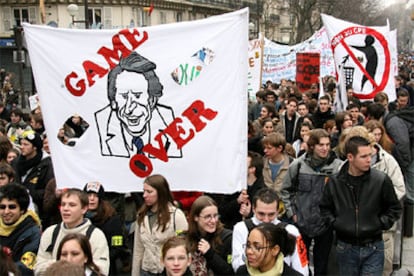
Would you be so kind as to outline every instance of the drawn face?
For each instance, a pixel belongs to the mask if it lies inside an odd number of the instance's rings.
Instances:
[[[116,94],[115,99],[118,108],[117,112],[117,116],[127,131],[134,136],[140,136],[146,132],[146,124],[151,120],[152,108],[149,102],[148,87],[148,83],[142,74],[124,71],[117,76],[116,83]]]

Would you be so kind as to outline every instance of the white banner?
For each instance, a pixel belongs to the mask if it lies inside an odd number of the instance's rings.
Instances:
[[[203,191],[221,193],[232,193],[246,186],[247,126],[247,113],[248,9],[243,10],[202,20],[131,29],[113,30],[76,30],[24,24],[24,30],[48,136],[52,159],[58,187],[82,187],[89,181],[100,181],[108,191],[126,192],[142,190],[143,179],[150,174],[162,174],[167,178],[173,190]],[[89,125],[84,134],[73,142],[74,146],[65,145],[56,137],[64,122],[74,114],[79,114]]]
[[[392,29],[389,33],[389,41],[391,56],[392,62],[393,74],[394,76],[398,76],[399,75],[398,60],[398,56],[397,37],[397,29],[393,30]]]
[[[251,101],[256,101],[256,97],[255,95],[257,91],[259,91],[261,84],[261,76],[262,60],[263,38],[261,34],[259,34],[259,39],[254,39],[249,41],[248,56],[249,56],[248,63],[248,96]]]
[[[346,84],[352,84],[354,91],[354,95],[363,100],[372,100],[377,93],[384,90],[388,95],[391,102],[395,99],[395,92],[391,51],[389,40],[389,26],[379,27],[368,27],[341,20],[328,15],[322,14],[322,19],[328,34],[329,40],[333,50],[337,70],[339,73],[339,65],[343,67]]]
[[[307,52],[316,52],[320,54],[320,75],[324,76],[328,75],[333,76],[336,74],[332,51],[329,42],[325,29],[323,27],[308,39],[301,43],[291,46],[278,44],[266,39],[265,40],[263,58],[263,63],[262,84],[269,80],[275,83],[279,83],[281,79],[285,79],[296,80],[296,53]]]

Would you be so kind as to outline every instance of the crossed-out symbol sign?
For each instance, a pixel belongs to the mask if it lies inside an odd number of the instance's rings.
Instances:
[[[345,49],[346,53],[353,61],[365,77],[371,84],[373,88],[372,92],[366,93],[358,93],[358,91],[354,91],[356,96],[361,99],[371,99],[379,92],[384,90],[387,85],[389,78],[391,63],[390,53],[387,40],[383,35],[376,30],[368,27],[358,26],[353,26],[355,27],[350,27],[343,30],[334,37],[333,37],[331,41],[332,49],[334,53],[337,46],[341,45]],[[384,54],[384,66],[382,75],[380,83],[377,83],[375,79],[370,75],[355,55],[348,44],[346,43],[345,39],[355,35],[359,35],[372,36],[382,46]]]

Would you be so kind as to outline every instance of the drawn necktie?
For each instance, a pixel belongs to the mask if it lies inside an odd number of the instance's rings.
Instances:
[[[137,154],[141,154],[143,153],[142,150],[144,146],[143,141],[141,138],[142,137],[133,137],[132,142],[136,147],[137,149]]]

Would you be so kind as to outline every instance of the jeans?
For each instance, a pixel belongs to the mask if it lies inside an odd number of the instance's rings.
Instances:
[[[348,276],[355,275],[368,275],[381,276],[383,271],[384,259],[384,243],[382,240],[375,242],[367,244],[364,246],[357,246],[343,242],[338,240],[336,248],[337,258],[339,269],[340,275]]]

